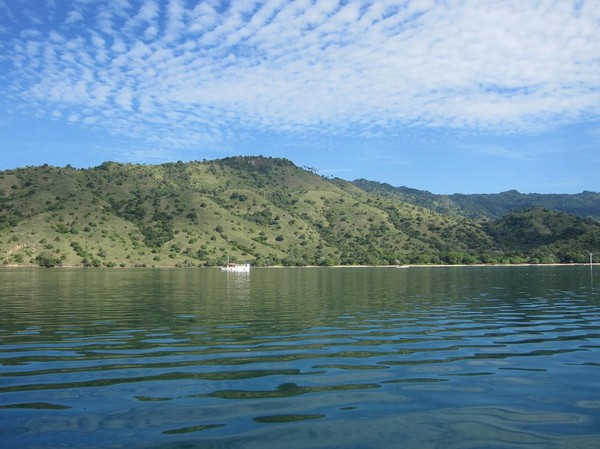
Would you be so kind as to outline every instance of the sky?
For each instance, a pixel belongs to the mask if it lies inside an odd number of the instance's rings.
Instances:
[[[577,193],[585,190],[600,191],[600,0],[236,0],[232,1],[162,0],[0,0],[0,170],[45,164],[86,168],[110,161],[150,164],[178,161],[208,160],[237,155],[258,155],[287,158],[300,167],[311,167],[324,176],[352,180],[361,178],[440,193],[496,193],[513,189],[526,193]]]

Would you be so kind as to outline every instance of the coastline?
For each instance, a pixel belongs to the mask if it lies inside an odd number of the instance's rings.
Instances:
[[[357,269],[374,268],[397,269],[422,268],[448,268],[489,267],[545,267],[600,266],[600,262],[591,263],[564,263],[532,264],[528,263],[512,264],[418,264],[396,265],[343,265],[321,266],[317,265],[295,266],[276,265],[270,266],[251,266],[252,269],[284,269],[288,268],[299,269],[311,268],[328,269]],[[103,266],[97,267],[88,267],[81,265],[77,265],[46,267],[42,267],[38,265],[24,265],[9,264],[5,265],[0,265],[0,270],[5,269],[11,270],[26,269],[89,269],[96,270],[113,269],[117,270],[130,269],[220,269],[220,266],[200,267],[179,267],[166,265],[164,266],[150,266],[144,267],[136,266],[122,267],[118,266],[110,267]]]

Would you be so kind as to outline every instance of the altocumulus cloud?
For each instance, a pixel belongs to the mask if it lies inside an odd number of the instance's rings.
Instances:
[[[597,0],[485,0],[415,0],[395,1],[279,0],[230,2],[177,0],[54,1],[0,0],[0,87],[5,110],[23,110],[88,127],[99,127],[117,135],[178,147],[227,141],[235,129],[370,135],[374,132],[396,131],[410,126],[479,129],[499,131],[534,130],[584,119],[596,119],[600,114],[600,10]]]

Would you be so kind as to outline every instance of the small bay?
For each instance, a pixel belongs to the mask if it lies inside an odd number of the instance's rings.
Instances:
[[[459,448],[596,448],[600,437],[600,274],[585,266],[534,266],[522,267],[300,268],[254,269],[249,273],[226,273],[213,269],[0,269],[0,447],[13,448]]]

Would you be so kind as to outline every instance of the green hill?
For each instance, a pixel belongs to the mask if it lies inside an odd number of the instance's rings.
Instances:
[[[106,163],[90,169],[59,168],[46,165],[0,172],[0,266],[215,266],[231,261],[248,261],[255,265],[321,265],[507,262],[520,262],[539,257],[537,250],[562,251],[562,243],[568,241],[571,247],[580,247],[581,254],[600,249],[597,239],[598,223],[588,220],[578,236],[559,235],[551,242],[544,240],[520,241],[504,229],[512,227],[509,222],[483,223],[460,215],[453,203],[430,198],[435,204],[421,205],[381,190],[368,190],[355,183],[321,177],[286,160],[260,157],[234,157],[211,161],[149,165]]]
[[[600,228],[597,221],[537,207],[533,207],[512,213],[496,221],[488,223],[483,227],[503,251],[510,252],[519,252],[523,254],[529,254],[531,261],[538,263],[548,263],[577,261],[582,262],[587,260],[592,249],[596,249],[600,244]]]

